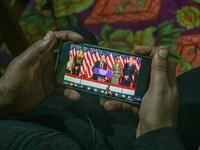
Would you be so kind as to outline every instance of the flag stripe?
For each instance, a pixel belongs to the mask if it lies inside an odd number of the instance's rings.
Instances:
[[[112,67],[115,62],[116,58],[119,58],[121,62],[120,62],[123,68],[124,68],[124,65],[129,62],[129,56],[127,55],[120,55],[116,53],[105,51],[95,49],[91,48],[89,48],[82,46],[77,46],[74,44],[73,43],[71,49],[70,53],[70,57],[71,57],[74,59],[79,51],[82,50],[83,52],[84,60],[83,58],[83,63],[80,69],[80,73],[81,75],[85,75],[86,78],[90,78],[93,76],[93,72],[91,68],[93,67],[96,62],[100,60],[100,56],[103,55],[105,55],[105,61],[107,65],[107,69],[110,70],[112,70]],[[136,57],[136,70],[139,70],[141,66],[142,59],[138,57]]]

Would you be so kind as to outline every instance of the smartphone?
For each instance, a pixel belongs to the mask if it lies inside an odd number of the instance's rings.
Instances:
[[[140,104],[149,84],[150,76],[151,62],[151,58],[143,56],[135,55],[122,52],[115,50],[97,46],[85,44],[78,44],[70,42],[66,42],[60,44],[55,70],[55,81],[57,85],[72,88],[76,90],[80,90],[86,92],[103,96],[113,99],[125,102],[131,104]]]

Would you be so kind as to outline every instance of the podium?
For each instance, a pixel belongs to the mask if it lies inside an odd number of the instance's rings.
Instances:
[[[107,77],[112,77],[112,71],[98,68],[94,68],[94,74],[97,75],[97,80],[103,82],[104,82],[104,78]]]

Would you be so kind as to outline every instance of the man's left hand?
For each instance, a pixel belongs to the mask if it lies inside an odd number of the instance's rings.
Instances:
[[[32,110],[44,99],[48,96],[52,94],[59,89],[54,85],[53,79],[54,61],[54,55],[52,49],[57,45],[59,41],[63,41],[70,40],[76,42],[81,42],[83,39],[83,37],[76,33],[71,31],[67,31],[53,32],[49,31],[44,38],[36,42],[20,55],[13,60],[9,65],[6,72],[0,80],[0,117],[1,119],[5,118],[10,115],[21,114]],[[72,100],[76,100],[80,98],[80,95],[76,92],[70,89],[63,91],[65,96]]]

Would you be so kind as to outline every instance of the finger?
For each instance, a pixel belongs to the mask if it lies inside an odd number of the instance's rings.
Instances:
[[[139,108],[133,106],[126,103],[121,102],[117,101],[106,101],[104,104],[104,108],[109,111],[131,111],[135,113],[138,113],[139,109]]]
[[[60,41],[64,41],[69,40],[75,42],[82,42],[83,41],[83,37],[80,35],[72,31],[67,30],[65,31],[61,31],[55,32],[55,34],[56,38]]]
[[[23,53],[19,56],[20,62],[22,66],[24,65],[25,67],[29,67],[30,65],[35,64],[35,62],[41,59],[44,54],[51,50],[51,48],[55,45],[56,41],[56,39],[55,34],[51,31],[49,31],[45,36],[44,38],[36,42],[31,46]]]
[[[156,50],[156,48],[155,47],[145,46],[137,46],[135,50],[135,53],[139,55],[152,56],[155,54]]]
[[[104,103],[107,101],[111,101],[112,99],[105,97],[101,96],[100,99],[100,105],[104,106]]]
[[[22,61],[19,61],[23,64],[20,64],[26,66],[24,67],[29,67],[30,65],[35,64],[35,62],[41,59],[43,55],[51,50],[57,45],[58,41],[69,40],[76,42],[80,42],[83,41],[83,37],[80,35],[72,31],[63,31],[55,32],[49,31],[45,36],[44,38],[36,42],[31,46],[23,53],[22,54],[19,59]]]
[[[80,100],[80,94],[74,90],[70,89],[66,89],[64,92],[64,96],[68,98],[73,101],[77,101]]]
[[[34,55],[35,57],[35,55],[39,56],[43,54],[57,44],[57,41],[70,40],[75,42],[79,42],[83,41],[83,37],[80,35],[72,31],[63,31],[55,32],[49,31],[45,36],[44,38],[36,42],[30,47],[26,50],[30,55]]]
[[[155,55],[153,57],[152,63],[151,68],[152,66],[151,72],[151,76],[150,89],[152,89],[160,93],[160,92],[164,87],[165,86],[169,86],[168,77],[169,66],[168,65],[168,49],[165,48],[165,47],[161,47],[157,49]]]
[[[135,53],[140,55],[144,55],[149,56],[152,50],[152,47],[146,46],[137,46],[135,49]]]

